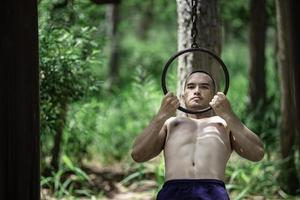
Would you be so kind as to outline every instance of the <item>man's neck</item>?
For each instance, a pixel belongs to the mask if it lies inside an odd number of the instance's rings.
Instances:
[[[209,111],[199,114],[187,114],[188,119],[189,118],[198,119],[210,117],[214,116],[216,114],[212,111],[214,110],[209,110]]]

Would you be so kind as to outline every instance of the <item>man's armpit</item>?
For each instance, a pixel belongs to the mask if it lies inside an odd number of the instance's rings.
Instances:
[[[163,139],[163,144],[162,148],[163,150],[165,145],[167,134],[167,128],[166,124],[164,124],[160,132],[159,131],[159,136],[162,141]]]
[[[170,118],[166,120],[159,134],[161,135],[161,136],[164,140],[163,149],[164,149],[166,141],[167,141],[168,137],[168,132],[170,121],[175,117],[170,117]]]

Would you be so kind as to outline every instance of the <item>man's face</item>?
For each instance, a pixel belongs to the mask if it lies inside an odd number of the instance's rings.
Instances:
[[[203,73],[196,72],[189,76],[187,80],[186,85],[184,89],[183,99],[185,103],[187,109],[196,110],[204,109],[205,108],[209,106],[209,103],[212,99],[214,95],[214,85],[212,79],[207,74]]]

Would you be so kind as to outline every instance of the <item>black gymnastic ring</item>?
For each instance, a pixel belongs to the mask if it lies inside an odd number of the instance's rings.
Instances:
[[[197,48],[191,48],[183,50],[178,52],[169,59],[165,65],[163,71],[161,79],[162,88],[165,95],[166,93],[167,95],[168,91],[166,87],[166,80],[165,82],[167,71],[171,63],[178,57],[183,54],[190,52],[204,52],[208,54],[218,61],[222,68],[225,76],[225,87],[223,93],[226,95],[229,88],[229,74],[226,66],[224,62],[216,55],[212,52],[207,49],[199,47]],[[178,109],[186,113],[195,114],[200,114],[209,110],[212,109],[211,106],[208,107],[197,111],[189,110],[180,106],[179,105]]]

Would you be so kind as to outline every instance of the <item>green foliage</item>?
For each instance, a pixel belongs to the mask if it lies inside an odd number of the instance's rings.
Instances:
[[[96,153],[102,162],[106,163],[110,163],[121,160],[127,156],[132,144],[134,137],[138,134],[154,115],[160,101],[162,94],[157,87],[152,77],[147,76],[137,69],[132,77],[134,80],[127,89],[118,92],[118,98],[108,96],[100,101],[97,99],[91,99],[87,102],[83,102],[76,104],[71,108],[67,127],[67,131],[69,134],[68,145],[70,149],[70,153],[79,148],[79,144],[84,143],[88,144],[92,142],[91,149],[86,146],[82,146],[81,152],[85,155],[87,149],[91,153]],[[74,140],[74,135],[80,135],[80,141]],[[80,157],[79,151],[76,155]]]
[[[233,199],[237,200],[244,199],[252,195],[257,195],[267,197],[271,199],[292,199],[282,191],[279,186],[278,178],[282,162],[275,157],[270,160],[265,159],[257,163],[250,162],[243,159],[238,158],[235,154],[232,159],[228,163],[226,171],[227,182],[226,187],[229,192],[236,198]]]
[[[222,54],[221,56],[228,69],[230,77],[230,81],[229,90],[227,95],[232,105],[233,109],[238,116],[241,116],[246,107],[247,95],[247,89],[248,85],[247,76],[247,70],[249,65],[248,56],[249,53],[245,44],[237,40],[231,43],[226,43],[223,48]]]
[[[273,44],[267,44],[266,49],[266,66],[265,64],[266,75],[267,99],[265,103],[259,102],[255,109],[250,111],[246,107],[243,111],[241,115],[242,119],[248,127],[252,130],[257,134],[258,134],[263,141],[265,145],[265,149],[269,156],[273,150],[279,147],[279,142],[278,138],[279,132],[279,123],[281,118],[280,109],[280,91],[277,89],[280,87],[279,83],[277,70],[275,60],[274,62],[275,53],[273,48]]]
[[[272,0],[268,0],[266,1],[266,5],[267,21],[267,25],[275,29],[276,27],[276,7],[275,2],[277,1]]]
[[[157,182],[159,187],[157,188],[161,188],[162,186],[165,181],[164,177],[165,173],[165,164],[162,160],[161,158],[161,163],[160,161],[159,165],[156,166],[155,170],[156,180]]]
[[[41,117],[42,169],[47,163],[55,131],[61,122],[65,121],[62,148],[62,163],[59,171],[52,176],[42,178],[42,187],[51,189],[57,198],[68,196],[91,196],[92,192],[88,188],[89,178],[79,167],[85,160],[92,159],[100,161],[102,165],[115,163],[124,160],[131,163],[130,150],[134,139],[149,122],[159,108],[163,94],[160,87],[160,78],[163,66],[167,60],[177,49],[177,25],[176,6],[175,2],[156,0],[152,8],[147,1],[130,0],[122,3],[120,12],[121,20],[118,30],[120,41],[118,45],[120,52],[120,85],[116,85],[113,94],[105,90],[108,54],[104,46],[107,41],[106,35],[105,6],[92,5],[89,1],[73,1],[64,8],[58,9],[53,8],[58,1],[41,1],[39,5],[40,29],[41,105]],[[249,64],[247,47],[245,42],[247,27],[249,19],[248,2],[240,1],[227,2],[221,0],[221,16],[225,31],[226,39],[223,47],[222,58],[228,67],[231,80],[228,96],[234,110],[248,126],[260,133],[269,152],[273,149],[278,150],[276,134],[278,130],[279,98],[276,72],[272,47],[268,45],[267,52],[267,73],[268,97],[272,100],[258,119],[253,116],[261,112],[260,107],[252,113],[246,112],[248,83],[247,74],[247,68]],[[255,164],[249,162],[229,163],[226,175],[229,184],[227,188],[239,198],[256,193],[265,195],[278,193],[278,184],[275,179],[278,170],[277,163],[271,159]],[[154,174],[159,187],[164,183],[164,164],[162,160],[159,164],[154,166],[144,164],[131,166],[134,172],[126,177],[121,183],[127,184],[149,178],[149,174]],[[152,9],[153,17],[145,38],[138,37],[139,26],[148,10]],[[61,119],[59,115],[63,109],[67,109],[67,119]],[[273,16],[273,4],[268,1],[268,13]]]
[[[225,38],[245,39],[245,31],[247,30],[247,26],[249,22],[249,1],[231,1],[229,2],[225,0],[221,0],[220,3],[220,16],[222,20],[222,25],[224,26]]]
[[[146,1],[132,0],[122,1],[121,8],[122,9],[121,16],[122,19],[121,24],[121,29],[122,35],[132,31],[136,31],[140,28],[138,27],[142,22],[142,20],[146,18],[151,12],[150,18],[151,16],[150,22],[149,31],[155,31],[155,29],[164,29],[163,32],[166,30],[175,30],[173,31],[168,31],[169,35],[170,34],[176,33],[177,17],[176,3],[168,1],[163,0],[155,1]],[[159,37],[154,38],[158,38],[163,34],[160,34]],[[151,38],[150,34],[148,37]]]
[[[43,188],[47,188],[54,192],[53,196],[60,199],[61,198],[65,196],[91,196],[92,192],[88,188],[82,189],[82,185],[92,184],[91,183],[91,181],[88,175],[83,171],[79,168],[74,165],[74,164],[68,156],[64,155],[62,159],[62,164],[60,167],[59,171],[56,172],[51,175],[53,176],[47,177],[41,177],[41,187]]]
[[[120,183],[125,185],[129,185],[134,182],[142,180],[146,178],[146,175],[152,172],[151,168],[149,170],[149,166],[152,167],[153,166],[146,163],[141,163],[140,165],[136,165],[136,168],[133,173],[130,174],[121,181]]]
[[[45,3],[39,12],[45,11],[44,15],[41,15],[39,24],[40,58],[40,89],[41,111],[41,128],[42,156],[45,158],[49,158],[54,134],[61,128],[63,129],[65,118],[64,114],[67,110],[70,103],[75,102],[84,97],[86,97],[98,91],[99,85],[91,71],[91,66],[101,64],[97,59],[97,54],[99,54],[99,45],[93,40],[91,40],[96,29],[92,27],[81,27],[79,33],[77,29],[74,32],[66,27],[60,27],[59,24],[57,26],[52,24],[46,9],[51,7]],[[45,167],[47,159],[42,159],[42,169]]]
[[[250,21],[250,1],[234,1],[220,0],[220,15],[222,26],[223,24],[225,39],[226,41],[231,39],[236,40],[236,39],[241,40],[245,42],[247,41],[247,32]],[[266,10],[267,26],[272,28],[276,28],[276,17],[275,0],[266,0]]]
[[[121,89],[132,81],[132,75],[127,73],[130,71],[141,70],[146,76],[152,75],[155,81],[159,81],[163,67],[171,55],[177,51],[176,44],[177,38],[176,40],[175,29],[172,35],[166,34],[166,30],[160,29],[163,34],[159,37],[156,37],[156,32],[149,31],[149,35],[150,37],[145,40],[142,40],[138,38],[130,31],[123,36],[123,40],[121,42],[121,51],[122,57],[120,57],[120,75],[121,83],[118,87]]]

